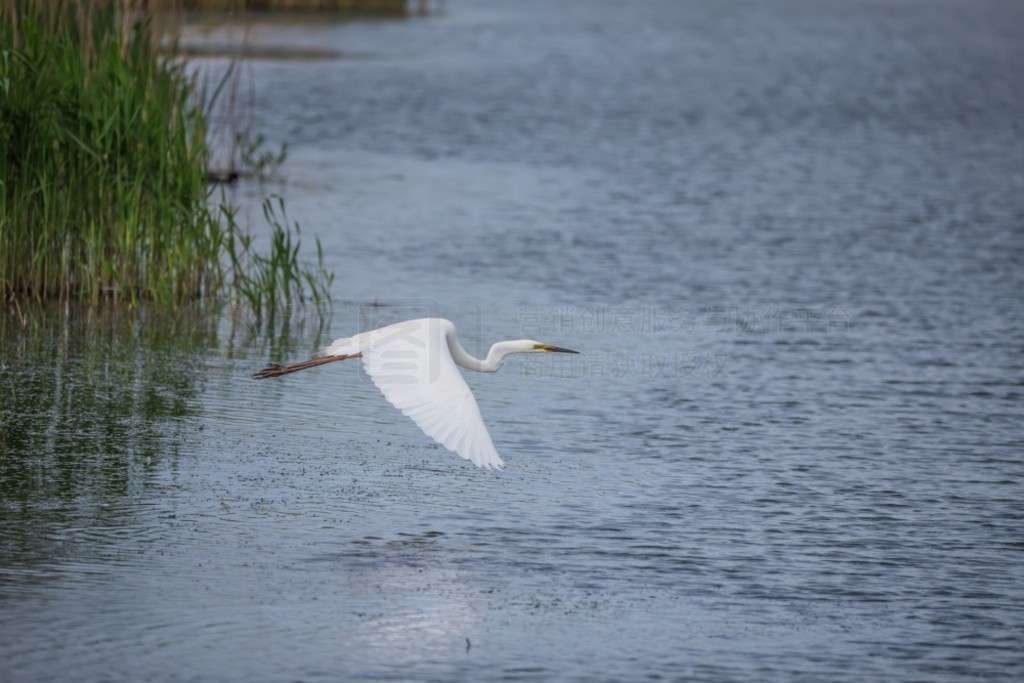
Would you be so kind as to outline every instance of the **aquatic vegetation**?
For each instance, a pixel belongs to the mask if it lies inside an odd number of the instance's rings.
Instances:
[[[150,300],[169,308],[200,298],[241,299],[255,306],[255,315],[300,300],[326,301],[331,277],[324,268],[318,243],[316,264],[308,266],[299,259],[298,227],[275,221],[273,212],[266,212],[273,232],[268,254],[257,253],[252,236],[235,221],[235,211],[223,197],[214,203],[208,183],[207,99],[217,94],[202,91],[173,50],[160,49],[163,27],[139,9],[146,4],[132,0],[58,0],[51,3],[0,0],[0,199],[0,296],[6,301],[42,301],[50,299],[111,300],[133,303]]]
[[[229,245],[227,251],[231,259],[232,284],[235,290],[253,310],[276,309],[276,301],[305,303],[307,289],[314,304],[319,304],[327,300],[334,276],[323,267],[323,253],[320,241],[316,239],[317,268],[304,266],[298,259],[300,225],[288,223],[283,198],[273,197],[265,200],[263,206],[264,217],[272,229],[270,254],[266,257],[252,249],[252,237],[235,229],[228,232]],[[226,212],[228,222],[233,224],[233,217]]]

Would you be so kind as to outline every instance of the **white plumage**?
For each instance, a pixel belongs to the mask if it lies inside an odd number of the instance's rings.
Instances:
[[[503,364],[506,356],[513,353],[548,352],[578,353],[570,350],[530,340],[503,341],[492,346],[486,359],[477,359],[467,353],[459,343],[455,326],[448,319],[424,318],[398,323],[335,341],[323,350],[320,358],[288,365],[271,365],[255,375],[258,379],[277,376],[339,360],[361,356],[364,369],[389,402],[410,418],[430,437],[479,467],[501,469],[504,464],[493,444],[473,395],[456,365],[480,372],[496,372]]]

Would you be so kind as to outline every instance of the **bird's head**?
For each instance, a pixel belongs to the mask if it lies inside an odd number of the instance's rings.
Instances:
[[[483,372],[495,372],[501,367],[506,357],[511,354],[526,353],[547,353],[551,352],[576,354],[576,351],[532,340],[513,340],[500,342],[492,346],[487,358],[482,364],[480,368],[473,368]]]

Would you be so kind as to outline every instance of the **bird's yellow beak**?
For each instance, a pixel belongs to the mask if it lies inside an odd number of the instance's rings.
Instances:
[[[540,351],[566,353],[578,354],[579,352],[565,348],[554,346],[547,344],[539,343],[535,345],[534,350]]]

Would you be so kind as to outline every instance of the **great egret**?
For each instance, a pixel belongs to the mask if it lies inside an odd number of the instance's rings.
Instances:
[[[394,324],[347,338],[340,338],[322,350],[320,357],[292,364],[271,364],[253,376],[257,379],[279,376],[332,362],[362,357],[364,369],[389,402],[410,418],[430,437],[479,467],[501,469],[504,464],[494,447],[474,397],[456,365],[479,372],[493,373],[501,368],[507,355],[518,353],[551,352],[574,353],[578,352],[531,340],[502,341],[493,345],[484,360],[471,356],[459,343],[455,326],[448,319],[424,318]]]

